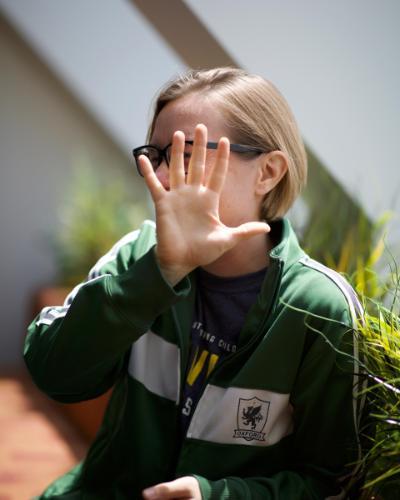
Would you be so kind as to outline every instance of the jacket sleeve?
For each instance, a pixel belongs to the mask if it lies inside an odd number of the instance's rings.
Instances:
[[[276,500],[280,499],[301,500],[306,499],[345,498],[341,484],[352,475],[359,457],[358,428],[358,401],[353,396],[354,384],[357,379],[357,362],[354,356],[353,329],[342,324],[327,320],[314,325],[309,333],[313,340],[305,355],[301,364],[291,398],[294,414],[294,423],[292,455],[288,457],[288,468],[269,477],[229,477],[214,481],[210,481],[203,477],[195,476],[199,481],[203,500],[244,499]]]
[[[125,356],[131,344],[147,331],[157,316],[187,293],[190,287],[187,277],[173,289],[163,278],[154,255],[154,248],[144,244],[140,239],[140,232],[133,232],[122,240],[92,268],[86,281],[74,288],[63,306],[45,308],[29,326],[24,351],[24,359],[37,386],[51,397],[62,402],[76,402],[96,397],[113,385],[124,363]],[[135,247],[142,246],[140,251]]]

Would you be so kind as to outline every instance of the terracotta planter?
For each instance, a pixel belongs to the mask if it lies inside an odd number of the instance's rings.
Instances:
[[[111,389],[101,396],[92,400],[79,403],[63,404],[54,402],[54,405],[68,418],[84,437],[90,441],[93,440],[101,424],[112,390]],[[36,316],[43,308],[47,306],[62,305],[66,297],[70,291],[70,288],[60,287],[47,287],[38,291],[34,297],[32,308],[33,312],[32,317]]]

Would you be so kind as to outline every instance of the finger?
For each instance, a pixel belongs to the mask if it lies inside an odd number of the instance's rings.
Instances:
[[[207,182],[207,186],[209,189],[219,193],[221,192],[224,184],[228,168],[229,162],[229,140],[226,138],[221,138],[218,145],[217,156],[212,170],[210,174]]]
[[[147,186],[150,192],[152,198],[154,202],[158,200],[165,192],[164,188],[158,179],[151,164],[149,159],[146,156],[142,155],[139,158],[141,171],[144,177]]]
[[[176,188],[184,184],[185,182],[184,157],[183,159],[185,144],[185,135],[180,131],[176,131],[173,136],[172,146],[171,151],[171,156],[169,168],[169,183],[171,189]]]
[[[189,164],[188,173],[187,183],[194,185],[198,185],[202,184],[204,176],[205,164],[206,159],[207,129],[204,124],[198,124],[195,129],[194,137],[194,141],[193,148]]]
[[[263,222],[253,221],[255,222],[251,222],[245,223],[235,228],[231,228],[231,233],[238,241],[250,238],[257,235],[270,233],[271,228],[267,223]]]
[[[179,485],[174,484],[176,481],[171,481],[173,482],[162,483],[155,486],[147,489],[142,492],[143,498],[146,500],[159,500],[179,498],[186,498],[190,496],[190,492],[186,486]]]
[[[194,477],[186,476],[169,482],[161,483],[150,488],[145,489],[142,493],[144,499],[149,500],[158,500],[178,498],[184,499],[191,498],[201,498],[198,482]]]

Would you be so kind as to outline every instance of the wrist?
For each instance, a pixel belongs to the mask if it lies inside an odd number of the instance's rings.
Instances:
[[[157,250],[157,245],[155,248],[155,255],[158,266],[163,277],[167,282],[169,284],[173,287],[176,285],[186,276],[192,271],[192,269],[174,264],[168,264],[162,261],[159,256]]]
[[[160,270],[162,275],[167,282],[173,287],[177,285],[189,272],[186,272],[181,270],[170,268],[165,268],[160,265]]]

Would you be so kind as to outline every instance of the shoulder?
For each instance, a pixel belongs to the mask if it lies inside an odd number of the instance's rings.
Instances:
[[[355,292],[349,283],[341,274],[314,260],[307,256],[305,256],[292,266],[288,277],[286,277],[285,296],[290,298],[290,304],[294,307],[307,312],[313,315],[342,322],[350,326],[354,326],[356,319],[362,312],[362,308]]]

